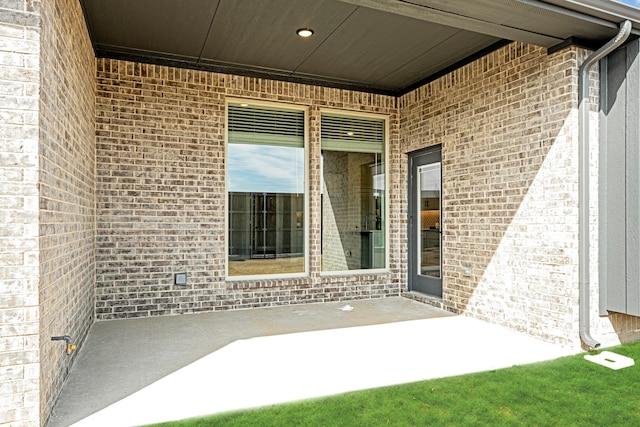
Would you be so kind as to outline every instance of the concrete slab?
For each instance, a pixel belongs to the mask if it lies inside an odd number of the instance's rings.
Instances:
[[[390,298],[382,300],[351,301],[352,311],[339,310],[346,302],[282,307],[230,312],[104,322],[95,324],[71,372],[48,426],[131,426],[179,419],[219,412],[341,393],[356,390],[494,369],[555,358],[568,354],[566,350],[490,324],[458,316],[403,298]]]

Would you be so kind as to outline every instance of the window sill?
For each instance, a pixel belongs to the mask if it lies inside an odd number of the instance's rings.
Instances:
[[[320,277],[332,277],[365,276],[373,276],[386,275],[390,273],[389,269],[385,268],[378,269],[368,269],[354,270],[332,271],[324,271],[320,273]]]

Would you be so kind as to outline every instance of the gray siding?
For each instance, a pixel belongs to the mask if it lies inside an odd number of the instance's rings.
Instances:
[[[636,40],[624,46],[609,56],[601,65],[601,147],[600,156],[601,166],[600,183],[601,213],[600,232],[600,280],[601,286],[600,310],[640,315],[640,158],[639,135],[640,67],[638,55],[640,41]]]

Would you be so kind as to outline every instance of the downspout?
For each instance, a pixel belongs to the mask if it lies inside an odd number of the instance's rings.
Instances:
[[[626,19],[620,26],[620,30],[616,36],[587,58],[579,68],[579,116],[578,120],[579,132],[578,142],[579,146],[579,186],[578,190],[579,204],[579,334],[584,344],[590,349],[600,348],[600,343],[592,338],[590,332],[590,255],[589,210],[589,178],[590,172],[589,149],[589,92],[590,88],[589,71],[594,64],[624,43],[630,34],[633,25]]]

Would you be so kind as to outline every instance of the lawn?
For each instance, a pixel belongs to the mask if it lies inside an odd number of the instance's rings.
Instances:
[[[208,426],[413,426],[429,425],[462,426],[640,426],[640,366],[636,365],[616,371],[584,360],[583,354],[553,361],[493,371],[349,393],[342,395],[179,421],[156,425],[185,427]],[[640,342],[616,347],[608,350],[630,357],[640,363]],[[489,349],[478,349],[474,351],[492,351]]]

